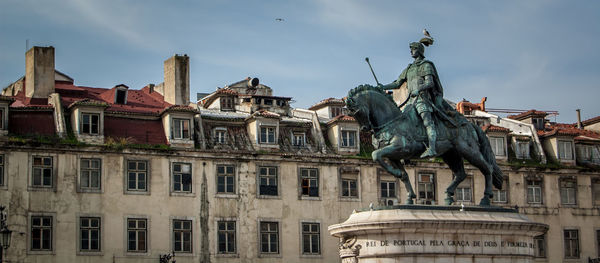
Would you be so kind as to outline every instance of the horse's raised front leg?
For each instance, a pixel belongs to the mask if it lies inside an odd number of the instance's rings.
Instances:
[[[407,192],[407,198],[405,202],[407,204],[414,204],[414,203],[413,199],[416,198],[416,194],[415,194],[411,183],[410,182],[408,175],[405,169],[403,164],[399,161],[401,160],[393,159],[395,160],[390,160],[390,161],[394,167],[401,170],[403,175],[399,178],[403,183]]]
[[[393,166],[384,161],[384,158],[388,158],[391,162],[395,162],[389,157],[397,152],[399,146],[392,144],[383,148],[373,151],[372,155],[372,159],[381,165],[387,172],[400,179],[404,183],[407,190],[409,194],[405,204],[414,204],[412,199],[416,197],[413,190],[411,185],[407,174],[402,165],[397,161]],[[395,157],[394,160],[398,160]]]
[[[446,193],[445,204],[450,205],[454,203],[454,194],[457,187],[467,176],[464,170],[463,160],[461,156],[455,151],[448,151],[441,157],[444,161],[450,168],[453,174],[453,179],[446,189]]]

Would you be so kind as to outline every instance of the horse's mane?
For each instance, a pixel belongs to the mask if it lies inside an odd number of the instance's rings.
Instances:
[[[366,84],[364,84],[350,90],[348,93],[348,98],[351,98],[362,92],[369,91],[371,91],[379,93],[386,98],[390,100],[390,102],[394,103],[395,105],[395,102],[392,96],[386,92],[383,88],[377,86],[373,86]]]

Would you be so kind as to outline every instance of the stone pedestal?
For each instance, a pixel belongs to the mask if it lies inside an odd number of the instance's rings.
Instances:
[[[403,205],[398,206],[378,208],[355,212],[343,223],[328,227],[330,234],[340,238],[340,255],[343,263],[399,263],[408,262],[412,263],[427,262],[492,262],[496,263],[521,262],[533,262],[535,247],[532,237],[546,233],[548,225],[533,222],[513,209],[472,207]]]

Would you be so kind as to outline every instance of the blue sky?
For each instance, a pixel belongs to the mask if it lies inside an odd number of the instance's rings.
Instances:
[[[600,34],[600,1],[555,1],[551,0],[507,1],[363,1],[341,0],[271,1],[185,1],[55,0],[51,1],[3,0],[0,5],[0,86],[4,87],[24,74],[26,38],[30,45],[54,46],[56,50],[56,68],[74,78],[77,85],[109,88],[121,83],[138,90],[148,83],[163,82],[163,61],[174,54],[190,55],[191,92],[194,99],[197,92],[209,92],[249,76],[260,78],[262,83],[273,88],[276,95],[294,97],[294,107],[306,108],[324,98],[345,96],[348,90],[362,83],[375,84],[364,58],[369,57],[379,80],[383,83],[392,82],[411,61],[408,44],[421,38],[425,26],[436,40],[426,51],[427,58],[435,62],[448,99],[458,101],[464,98],[476,102],[488,96],[487,108],[555,110],[561,114],[552,120],[571,123],[576,120],[575,109],[581,108],[583,120],[600,114],[600,56],[598,50]]]

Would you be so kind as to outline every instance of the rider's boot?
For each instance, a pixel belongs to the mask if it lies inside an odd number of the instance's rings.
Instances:
[[[434,123],[433,122],[431,118],[431,113],[427,113],[422,115],[423,123],[425,125],[427,132],[429,142],[429,146],[426,150],[420,157],[423,158],[435,157],[437,155],[436,148],[436,144],[437,134]]]

